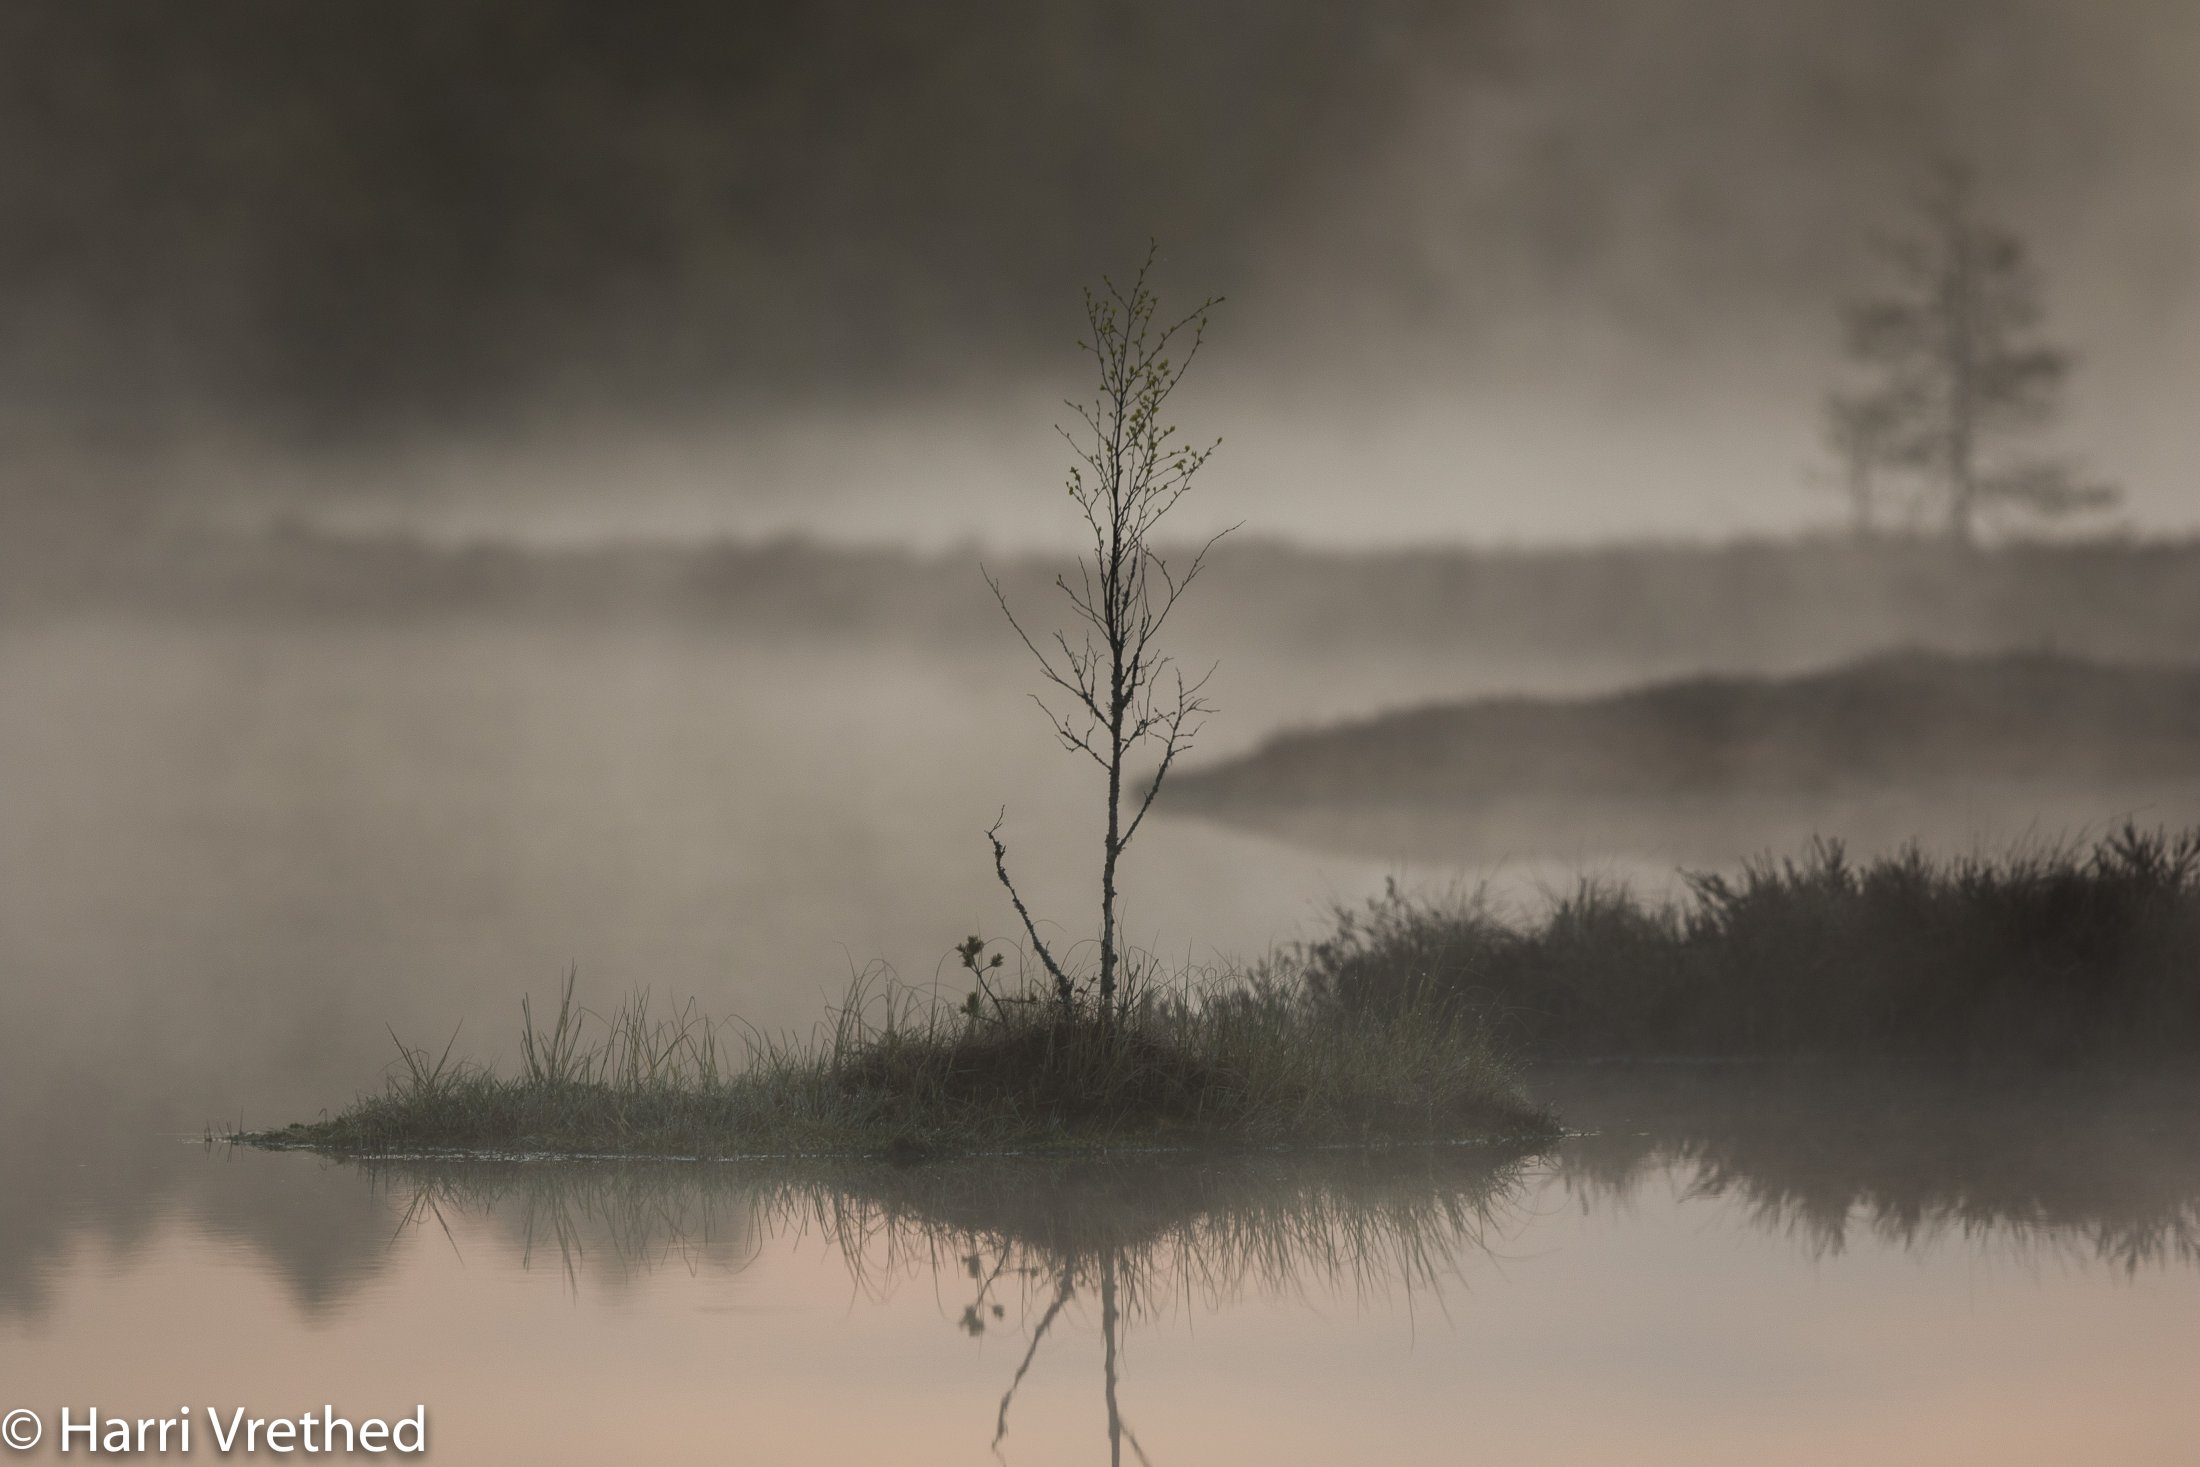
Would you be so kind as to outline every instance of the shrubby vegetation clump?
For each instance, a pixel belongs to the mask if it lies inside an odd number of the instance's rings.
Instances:
[[[1821,841],[1797,858],[1756,860],[1734,874],[1687,873],[1682,897],[1656,902],[1604,881],[1585,880],[1532,920],[1506,916],[1480,897],[1421,901],[1393,887],[1362,909],[1340,913],[1334,931],[1296,952],[1312,1002],[1341,1017],[1437,1010],[1486,1025],[1500,1044],[1529,1057],[1853,1055],[2069,1063],[2111,1056],[2189,1057],[2200,1052],[2200,829],[2176,834],[2127,827],[2092,844],[1935,860],[1917,849],[1857,862],[1837,842]]]

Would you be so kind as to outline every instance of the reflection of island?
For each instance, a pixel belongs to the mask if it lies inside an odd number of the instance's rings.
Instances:
[[[1005,1157],[903,1167],[878,1162],[349,1162],[312,1176],[365,1170],[379,1214],[406,1213],[432,1237],[470,1217],[522,1261],[620,1282],[660,1266],[741,1269],[769,1246],[822,1241],[866,1293],[939,1285],[948,1327],[983,1336],[1022,1327],[982,1430],[1004,1451],[1028,1377],[1076,1330],[1097,1333],[1109,1460],[1143,1460],[1121,1371],[1124,1334],[1175,1309],[1222,1310],[1249,1296],[1424,1294],[1535,1205],[1530,1183],[1551,1186],[1596,1212],[1618,1211],[1649,1188],[1731,1201],[1733,1216],[1818,1254],[1869,1239],[1920,1252],[1947,1242],[1972,1251],[2067,1257],[2117,1271],[2200,1266],[2200,1080],[2063,1075],[2000,1083],[1862,1066],[1641,1064],[1553,1067],[1530,1075],[1531,1088],[1581,1130],[1540,1161],[1465,1148],[1148,1155],[1060,1160]]]
[[[1060,1160],[1005,1158],[909,1167],[867,1164],[405,1161],[366,1164],[371,1178],[420,1226],[465,1213],[492,1219],[525,1261],[553,1254],[572,1280],[586,1267],[621,1277],[670,1259],[744,1267],[764,1235],[820,1235],[865,1289],[885,1289],[903,1277],[967,1280],[957,1328],[977,1336],[1007,1317],[1009,1296],[1035,1323],[993,1422],[994,1445],[1006,1435],[1015,1396],[1044,1343],[1078,1299],[1097,1301],[1104,1354],[1102,1386],[1111,1463],[1144,1455],[1119,1406],[1119,1349],[1122,1331],[1186,1298],[1216,1309],[1245,1294],[1337,1290],[1363,1297],[1432,1286],[1456,1266],[1515,1192],[1522,1159],[1486,1148],[1422,1147],[1397,1149],[1158,1155]]]
[[[1534,1087],[1573,1126],[1591,1129],[1560,1150],[1559,1180],[1591,1206],[1620,1206],[1649,1177],[1672,1174],[1693,1195],[1736,1199],[1761,1227],[1798,1236],[1816,1251],[1836,1252],[1860,1234],[1919,1249],[1950,1236],[2094,1258],[2128,1270],[2166,1263],[2200,1267],[2200,1082],[2181,1078],[2070,1073],[1987,1080],[1888,1067],[1615,1064],[1555,1067],[1535,1076]]]

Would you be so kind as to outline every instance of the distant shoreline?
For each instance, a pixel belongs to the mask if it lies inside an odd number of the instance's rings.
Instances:
[[[1591,698],[1492,697],[1423,707],[1274,737],[1245,756],[1181,771],[1167,791],[1167,808],[1319,847],[1461,860],[1587,851],[1689,854],[1725,839],[1753,850],[1831,832],[1875,846],[1897,846],[1966,815],[2065,829],[2164,804],[2200,803],[2200,664],[2113,663],[2046,652],[1969,656],[1911,650],[1795,676],[1707,676],[1665,680]]]
[[[1410,655],[1497,666],[1566,664],[1647,672],[1792,671],[1904,645],[1968,653],[2047,649],[2096,658],[2157,661],[2189,656],[2190,628],[2200,624],[2200,537],[2016,542],[1966,552],[1932,540],[1819,538],[1567,547],[1336,551],[1248,539],[1219,546],[1180,634],[1201,656]],[[802,539],[540,549],[489,542],[446,546],[407,536],[343,536],[296,528],[257,535],[203,531],[0,541],[0,629],[56,616],[109,612],[179,618],[431,624],[455,618],[514,620],[543,627],[675,624],[760,638],[851,639],[915,647],[997,647],[1002,628],[978,569],[981,557],[1014,596],[1042,596],[1059,567],[1045,555],[846,548]]]

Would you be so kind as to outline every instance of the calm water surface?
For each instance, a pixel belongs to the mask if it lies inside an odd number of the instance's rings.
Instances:
[[[0,633],[0,1404],[165,1415],[184,1403],[379,1413],[429,1406],[434,1459],[454,1462],[1239,1461],[2162,1463],[2200,1460],[2200,1105],[2177,1083],[1954,1092],[1906,1077],[1591,1069],[1535,1079],[1586,1134],[1537,1159],[1448,1151],[890,1169],[717,1165],[362,1168],[188,1143],[209,1125],[307,1116],[379,1081],[392,1027],[487,1057],[507,1053],[520,992],[549,990],[570,963],[596,998],[644,984],[774,1028],[805,1028],[853,970],[879,960],[922,982],[964,933],[1006,933],[980,834],[1000,808],[1042,910],[1079,911],[1086,846],[1081,791],[1033,722],[1002,659],[730,648],[700,637],[498,629],[253,631],[76,624]],[[1195,962],[1261,949],[1375,887],[1385,870],[1170,824],[1155,827],[1130,895],[1140,941]],[[1238,670],[1218,747],[1285,721],[1467,690],[1471,669],[1353,664]]]
[[[1920,1133],[1852,1135],[1854,1086],[1804,1086],[1767,1104],[1763,1079],[1723,1075],[1676,1102],[1654,1077],[1591,1086],[1616,1128],[1521,1162],[1461,1151],[1142,1159],[1074,1165],[1000,1161],[917,1168],[579,1164],[334,1166],[297,1155],[195,1153],[185,1184],[127,1240],[86,1228],[45,1261],[0,1328],[0,1373],[15,1400],[153,1413],[187,1402],[398,1412],[427,1403],[436,1458],[452,1461],[1153,1462],[2176,1463],[2200,1449],[2200,1170],[2192,1166],[2191,1094],[2103,1100],[2072,1136],[1996,1150],[1941,1097],[1902,1104]]]

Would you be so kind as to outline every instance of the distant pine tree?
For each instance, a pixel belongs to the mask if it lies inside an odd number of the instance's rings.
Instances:
[[[1977,214],[1969,171],[1948,162],[1938,166],[1911,229],[1883,240],[1881,250],[1895,279],[1887,293],[1851,302],[1844,309],[1847,354],[1869,380],[1863,389],[1828,394],[1827,441],[1841,461],[1857,525],[1870,527],[1884,469],[1918,474],[1952,542],[1972,544],[1982,512],[2005,510],[2052,518],[2113,506],[2119,491],[2087,480],[2067,461],[2018,454],[2008,444],[2044,426],[2055,415],[2073,361],[2067,350],[2040,339],[2040,287],[2024,245],[2012,231]]]

